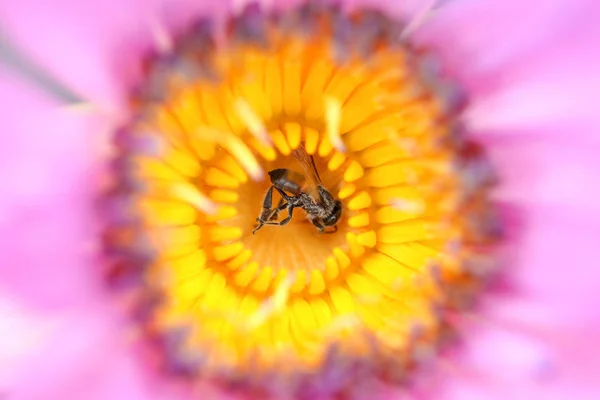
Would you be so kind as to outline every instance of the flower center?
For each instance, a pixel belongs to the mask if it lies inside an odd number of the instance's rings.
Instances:
[[[423,348],[434,350],[447,325],[443,312],[463,308],[478,290],[481,269],[496,238],[497,226],[488,196],[492,176],[480,148],[457,133],[456,102],[445,95],[447,86],[427,72],[427,60],[398,38],[398,26],[376,12],[362,11],[350,15],[311,4],[280,15],[266,15],[253,6],[229,22],[224,40],[216,42],[207,20],[197,24],[178,39],[172,52],[150,58],[145,82],[137,91],[133,102],[136,118],[116,136],[115,187],[110,196],[111,224],[107,231],[107,250],[114,259],[110,282],[126,287],[143,330],[163,346],[165,365],[190,374],[268,386],[269,376],[312,376],[330,365],[361,365],[386,380],[411,367]],[[341,202],[341,216],[328,224],[335,199]],[[255,231],[258,219],[266,225]]]

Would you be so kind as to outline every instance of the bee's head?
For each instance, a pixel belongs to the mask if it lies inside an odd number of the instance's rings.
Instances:
[[[341,216],[342,210],[342,205],[341,201],[337,200],[336,200],[331,214],[327,217],[323,219],[323,222],[325,226],[334,226],[339,220]]]

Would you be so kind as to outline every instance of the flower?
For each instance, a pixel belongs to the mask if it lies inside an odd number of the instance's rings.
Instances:
[[[363,2],[343,2],[343,12],[293,13],[290,2],[274,2],[282,14],[277,31],[258,8],[205,3],[66,3],[62,6],[24,3],[3,5],[3,22],[18,45],[92,106],[71,108],[27,86],[12,72],[3,73],[2,105],[9,111],[2,130],[10,143],[3,170],[19,172],[2,195],[2,244],[8,268],[3,268],[0,302],[6,327],[40,334],[3,336],[0,355],[9,354],[15,370],[0,370],[0,383],[18,397],[170,398],[190,395],[173,380],[155,376],[160,369],[206,377],[205,381],[286,395],[328,395],[344,389],[374,388],[372,377],[393,385],[375,386],[378,394],[398,394],[397,384],[429,350],[436,347],[449,327],[462,333],[466,346],[447,357],[455,371],[438,370],[443,398],[586,396],[593,393],[597,354],[572,339],[584,329],[595,338],[598,314],[593,307],[598,282],[589,264],[597,207],[587,194],[587,180],[595,170],[593,133],[598,124],[591,95],[597,89],[594,16],[597,6],[591,2],[449,2],[431,12],[430,5],[371,2],[385,13],[364,12]],[[313,154],[324,183],[344,204],[335,235],[322,236],[295,217],[286,228],[266,227],[251,237],[249,230],[268,185],[255,183],[266,172],[294,164],[293,148]],[[491,178],[483,153],[489,157],[500,182],[495,193],[510,250],[502,265],[506,278],[489,274],[490,240],[496,241],[497,225],[489,202]],[[346,133],[378,107],[393,114],[406,111],[406,101],[413,106],[410,125],[390,118],[394,131],[371,129],[354,135]],[[443,244],[432,270],[421,252],[397,245],[410,236]],[[415,47],[429,49],[428,54],[386,44],[396,27],[389,18],[413,17],[404,31]],[[239,17],[229,26],[229,53],[207,39],[232,11]],[[465,312],[465,295],[477,294],[488,276],[497,287],[474,312]],[[415,184],[444,182],[435,192],[381,193],[400,181]],[[461,120],[470,143],[455,135],[460,103],[453,86],[439,77],[450,77],[469,98]],[[340,102],[362,82],[385,81],[353,107]],[[335,62],[343,63],[341,84],[331,90],[320,81]],[[109,216],[101,222],[93,217],[98,191],[105,183],[112,191],[101,203]],[[264,38],[279,44],[282,68],[265,56]],[[134,338],[140,328],[163,352],[150,352]],[[395,226],[393,222],[424,214],[427,224]],[[307,68],[302,95],[290,90],[302,68]],[[113,294],[100,281],[108,265],[110,285],[125,291]],[[256,92],[254,74],[263,75],[267,94]],[[332,283],[345,268],[354,272],[339,287]],[[161,51],[147,65],[140,62],[150,47]],[[225,72],[230,92],[211,81]],[[393,164],[402,151],[417,165]],[[426,386],[439,376],[428,370],[421,374]],[[115,298],[137,318],[130,324]],[[160,205],[149,193],[177,203]],[[331,36],[338,40],[334,51],[324,45]],[[457,241],[463,245],[458,252],[444,247]],[[99,257],[97,245],[102,235],[106,246]],[[328,289],[330,305],[317,297]],[[205,396],[211,385],[192,388]],[[318,33],[308,40],[297,29]],[[382,355],[368,346],[395,350]],[[272,89],[282,75],[282,91]],[[40,29],[49,44],[40,46]],[[415,267],[424,282],[412,279]],[[363,270],[381,283],[366,280]],[[365,153],[372,141],[381,145]],[[410,391],[424,390],[414,381]],[[494,321],[493,330],[480,321]],[[135,87],[134,104],[127,100]]]

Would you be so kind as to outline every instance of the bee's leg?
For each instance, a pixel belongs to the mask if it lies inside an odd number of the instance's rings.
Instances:
[[[265,198],[263,208],[263,212],[261,213],[261,217],[257,218],[258,226],[254,229],[253,234],[264,225],[272,225],[283,226],[289,223],[293,214],[293,210],[295,206],[292,202],[293,198],[289,196],[283,191],[275,186],[271,186]],[[271,211],[272,203],[272,190],[276,189],[281,196],[281,199],[276,209]],[[283,220],[279,222],[274,221],[277,217],[279,212],[287,208],[288,212],[288,216]],[[269,210],[269,214],[265,213]]]
[[[278,208],[274,209],[271,215],[268,220],[270,221],[274,221],[278,219],[279,213],[281,211],[288,207],[287,206],[287,203],[285,203],[285,199],[282,197],[281,197],[277,207]]]
[[[282,226],[286,225],[291,221],[293,214],[293,210],[295,207],[294,205],[289,203],[287,203],[283,204],[287,207],[288,211],[288,216],[284,219],[282,221],[276,222],[268,221],[270,222],[264,222],[264,225],[273,225]]]
[[[261,226],[265,225],[278,226],[282,226],[287,224],[291,218],[291,216],[289,215],[287,218],[279,222],[273,221],[274,220],[264,221],[259,221]],[[288,208],[288,214],[292,214],[292,211],[295,206],[292,205],[288,203],[284,203],[279,206],[278,207],[277,209],[273,210],[273,213],[281,211],[287,208]],[[255,231],[259,229],[260,228],[256,228]]]
[[[263,203],[263,209],[265,209],[270,210],[272,207],[272,195],[274,187],[275,186],[271,186],[268,190],[265,196]]]
[[[292,198],[293,197],[288,196],[284,191],[278,188],[273,186],[276,189],[283,199],[284,199],[289,203]]]
[[[276,222],[272,222],[277,220],[279,216],[279,213],[289,207],[289,203],[286,203],[284,199],[282,198],[279,203],[277,207],[278,208],[273,209],[270,215],[263,223],[267,225],[278,225],[280,224]]]
[[[288,208],[288,216],[283,220],[278,223],[278,225],[283,226],[287,224],[291,221],[293,214],[294,205],[290,204],[289,203],[287,210]]]
[[[324,231],[324,226],[319,223],[317,219],[311,219],[312,224],[318,229],[320,233],[323,233]]]
[[[332,227],[335,229],[327,231],[322,231],[322,233],[327,234],[332,234],[337,232],[338,231],[338,227],[339,226],[335,225]]]
[[[258,217],[256,221],[258,222],[253,231],[251,232],[254,234],[263,227],[266,223],[262,221],[261,221]]]
[[[263,202],[263,207],[259,216],[256,220],[257,224],[258,223],[252,233],[254,234],[268,221],[269,221],[272,216],[277,210],[272,211],[272,195],[274,186],[271,186],[268,190]]]
[[[285,202],[286,201],[282,198],[279,203],[277,208],[276,211],[282,211],[289,207],[290,204]]]
[[[264,226],[264,223],[263,223],[257,219],[258,224],[255,227],[252,232],[253,234],[253,235]]]
[[[286,205],[288,209],[288,217],[287,217],[281,221],[277,222],[273,221],[269,221],[261,224],[265,225],[283,226],[288,224],[292,218],[293,214],[293,209],[296,207],[293,205],[288,204],[290,203],[285,203],[285,207]]]
[[[277,208],[273,212],[268,220],[263,222],[263,224],[270,225],[274,225],[283,226],[289,223],[292,217],[293,213],[293,208],[295,207],[292,203],[292,197],[288,196],[284,191],[276,187],[272,186],[271,189],[276,189],[281,196],[281,198]],[[287,208],[288,212],[288,216],[283,220],[279,222],[274,222],[273,220],[277,219],[279,211],[286,209]]]

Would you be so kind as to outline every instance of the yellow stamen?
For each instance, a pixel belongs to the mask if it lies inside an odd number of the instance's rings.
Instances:
[[[272,316],[283,312],[288,301],[290,289],[294,282],[294,275],[288,275],[277,287],[273,296],[262,304],[256,313],[249,317],[247,324],[248,329],[262,325]]]
[[[260,118],[254,112],[249,104],[244,100],[240,98],[235,101],[234,104],[235,112],[236,110],[238,116],[244,123],[249,132],[260,142],[266,145],[270,144],[270,138]]]
[[[307,153],[312,155],[316,152],[319,138],[319,133],[315,130],[309,127],[305,127],[304,134],[305,132],[305,146]]]
[[[325,100],[325,115],[327,136],[329,140],[336,149],[341,152],[345,152],[345,147],[341,138],[340,131],[341,110],[342,110],[340,102],[336,99],[332,97],[327,97]]]
[[[239,138],[227,133],[204,127],[198,129],[198,134],[200,138],[213,140],[214,142],[219,144],[229,151],[252,177],[253,179],[258,180],[262,179],[263,175],[263,171],[255,157],[246,144]]]
[[[214,214],[216,211],[216,206],[209,198],[204,195],[194,186],[188,183],[179,182],[171,185],[171,193],[173,197],[182,201],[190,204],[197,208],[200,211],[210,214]]]
[[[418,214],[423,213],[425,209],[423,203],[418,201],[413,201],[409,199],[396,199],[392,201],[392,206],[401,211],[408,213],[414,214]]]

